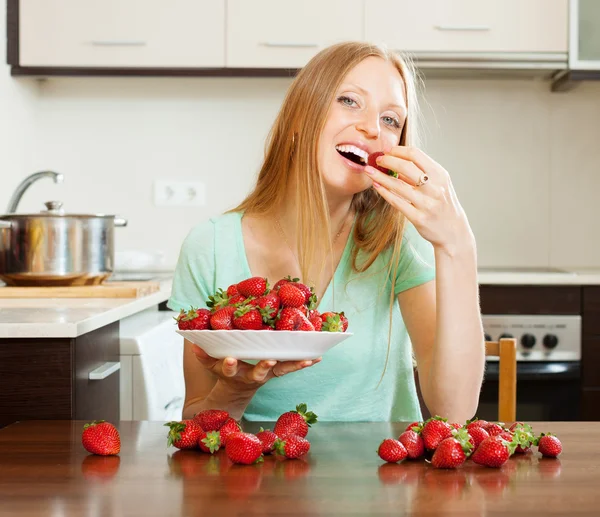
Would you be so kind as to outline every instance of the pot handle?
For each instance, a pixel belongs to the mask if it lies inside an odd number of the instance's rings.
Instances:
[[[127,226],[128,223],[127,219],[124,218],[119,216],[115,216],[114,221],[114,226],[117,227],[123,227]]]
[[[3,228],[8,229],[12,228],[12,223],[13,222],[9,221],[0,220],[0,228]]]

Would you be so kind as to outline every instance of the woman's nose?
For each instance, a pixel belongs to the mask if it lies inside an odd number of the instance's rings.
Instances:
[[[357,122],[356,126],[357,130],[364,134],[366,137],[374,139],[378,138],[380,133],[380,128],[378,115],[374,114],[370,112],[365,112],[363,117]]]

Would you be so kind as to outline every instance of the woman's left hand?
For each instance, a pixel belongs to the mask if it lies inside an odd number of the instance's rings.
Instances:
[[[370,166],[365,166],[365,172],[372,178],[374,188],[394,207],[406,216],[418,232],[436,248],[452,255],[467,245],[473,245],[474,239],[465,213],[459,202],[448,173],[444,168],[416,147],[395,146],[377,159],[377,164],[382,167],[399,173],[397,179]]]

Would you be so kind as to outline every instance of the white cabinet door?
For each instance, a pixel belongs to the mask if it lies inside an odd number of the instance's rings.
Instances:
[[[227,66],[245,68],[298,68],[303,66],[321,49],[334,43],[347,40],[362,40],[364,35],[364,0],[294,0],[228,0],[227,15]]]
[[[225,59],[225,0],[81,0],[21,0],[20,5],[20,53],[20,66],[63,67],[152,67],[156,68],[223,67]]]
[[[570,19],[570,35],[569,64],[571,69],[596,70],[600,70],[600,0],[572,0],[570,6],[571,6]]]
[[[541,53],[566,53],[568,45],[568,0],[367,0],[365,11],[365,36],[367,40],[383,41],[395,50],[417,52],[449,53],[454,52]]]

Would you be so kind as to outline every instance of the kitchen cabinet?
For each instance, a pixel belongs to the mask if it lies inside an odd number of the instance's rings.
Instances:
[[[84,420],[103,419],[111,421],[119,421],[119,388],[120,384],[119,359],[119,321],[110,324],[74,338],[0,338],[0,428],[18,420],[45,419],[79,419]]]
[[[360,40],[364,39],[363,22],[363,0],[329,0],[325,2],[318,0],[306,0],[300,4],[290,0],[228,0],[227,13],[227,67],[240,68],[299,68],[303,66],[324,47],[337,42],[347,40]]]
[[[488,52],[487,60],[500,59],[503,54],[507,60],[513,54],[520,54],[523,60],[551,59],[554,53],[557,60],[565,60],[568,44],[567,32],[568,24],[568,0],[453,0],[422,0],[418,2],[411,0],[370,0],[366,3],[365,16],[365,36],[367,40],[383,41],[393,49],[412,52],[425,59],[454,59],[456,54],[463,53],[473,56]]]
[[[571,0],[570,5],[571,10],[569,20],[569,68],[575,70],[600,70],[600,2],[597,0]]]
[[[174,0],[170,2],[162,2],[158,0],[107,0],[100,2],[93,0],[9,0],[9,38],[17,7],[18,15],[18,52],[11,46],[12,59],[18,59],[17,63],[10,63],[23,67],[143,68],[180,68],[223,67],[225,63],[225,0]]]
[[[582,350],[582,371],[583,375],[582,392],[582,419],[596,421],[600,420],[600,372],[599,368],[600,362],[600,286],[584,286],[582,295],[583,309]]]

